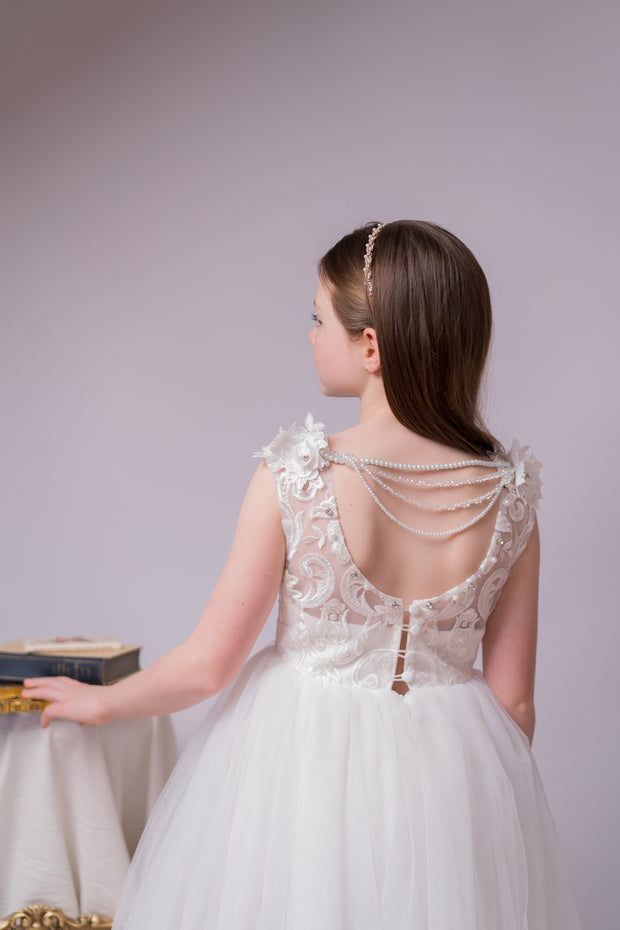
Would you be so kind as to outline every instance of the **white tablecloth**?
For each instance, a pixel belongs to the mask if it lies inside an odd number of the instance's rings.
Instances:
[[[0,716],[0,919],[29,904],[50,904],[73,917],[85,912],[113,916],[128,866],[150,811],[173,766],[176,754],[173,731],[169,718],[115,721],[102,726],[82,727],[73,722],[56,720],[45,730],[39,729],[40,713],[19,713]]]

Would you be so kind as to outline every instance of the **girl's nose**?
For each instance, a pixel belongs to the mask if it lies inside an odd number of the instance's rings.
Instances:
[[[312,346],[314,344],[315,335],[316,331],[316,327],[314,327],[309,331],[308,336],[308,340]]]

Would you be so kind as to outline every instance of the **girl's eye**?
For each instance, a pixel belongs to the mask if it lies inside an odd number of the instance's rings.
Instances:
[[[321,321],[316,313],[312,313],[311,316],[312,319],[315,324],[316,325],[320,325]]]

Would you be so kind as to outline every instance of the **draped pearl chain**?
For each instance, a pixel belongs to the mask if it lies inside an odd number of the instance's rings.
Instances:
[[[471,459],[440,464],[404,464],[370,458],[358,458],[350,453],[336,452],[326,449],[321,452],[323,459],[334,464],[346,465],[355,471],[367,492],[378,507],[393,522],[413,534],[433,538],[448,537],[464,531],[478,522],[491,510],[512,472],[511,466],[504,462],[498,462],[487,459]],[[484,504],[483,509],[474,517],[456,528],[443,531],[426,531],[413,526],[399,519],[379,498],[368,481],[374,482],[392,496],[417,507],[436,512],[449,512]],[[496,480],[496,486],[483,494],[452,504],[436,504],[409,497],[392,487],[387,482],[406,484],[429,489],[453,488],[479,484]],[[431,481],[410,476],[414,473],[422,473],[448,471],[476,466],[492,469],[491,474],[456,480]]]

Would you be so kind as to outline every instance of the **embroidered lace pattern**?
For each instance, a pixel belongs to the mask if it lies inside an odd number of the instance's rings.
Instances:
[[[352,687],[389,690],[399,683],[397,690],[461,683],[472,677],[473,664],[488,620],[513,564],[524,549],[533,527],[535,509],[540,496],[539,463],[516,443],[494,473],[496,487],[491,493],[501,499],[489,551],[476,571],[462,583],[436,597],[408,604],[377,589],[365,578],[352,559],[345,542],[331,482],[331,453],[321,424],[308,415],[303,426],[282,430],[260,453],[275,476],[286,542],[286,563],[280,596],[277,641],[278,651],[304,673]],[[415,488],[433,483],[433,475],[413,473],[409,481]],[[481,495],[489,493],[480,477]],[[381,481],[381,465],[373,466]],[[456,475],[452,486],[461,486]]]

